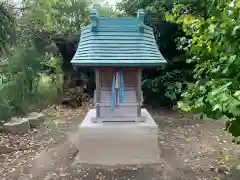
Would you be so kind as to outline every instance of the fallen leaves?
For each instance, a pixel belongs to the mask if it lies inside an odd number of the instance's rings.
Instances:
[[[130,170],[135,171],[139,170],[137,169],[139,168],[134,167]]]
[[[41,146],[41,144],[38,140],[33,137],[35,137],[37,133],[38,133],[43,129],[38,129],[40,130],[35,130],[23,135],[15,135],[8,133],[9,134],[3,133],[1,133],[0,136],[0,143],[1,141],[0,147],[6,147],[1,149],[0,150],[0,154],[3,153],[2,151],[6,150],[7,147],[9,151],[10,150],[13,150],[5,153],[9,153],[16,151],[21,151],[31,149],[35,149]]]
[[[151,167],[143,168],[140,166],[126,166],[121,169],[117,168],[103,169],[83,169],[80,164],[76,169],[72,168],[67,168],[67,164],[71,164],[73,160],[78,153],[78,149],[67,145],[63,145],[63,141],[73,143],[76,141],[75,136],[69,136],[68,133],[72,134],[73,130],[79,122],[79,119],[75,123],[74,119],[78,119],[86,114],[87,108],[81,109],[71,109],[61,106],[55,106],[44,110],[44,113],[51,116],[48,124],[45,124],[45,128],[35,130],[25,135],[14,135],[4,134],[0,139],[0,143],[9,148],[29,148],[26,150],[16,151],[0,156],[0,176],[5,175],[4,179],[8,180],[7,175],[11,173],[19,175],[23,180],[34,179],[35,175],[42,169],[46,172],[41,179],[45,180],[70,179],[76,180],[87,179],[96,179],[100,180],[113,179],[122,179],[121,174],[124,179],[136,179],[143,176],[147,179],[159,179],[162,173],[168,172],[166,176],[176,175],[175,168],[184,171],[196,173],[200,180],[204,180],[209,179],[203,176],[205,172],[213,174],[212,179],[214,179],[214,176],[228,175],[230,173],[230,166],[220,162],[230,162],[232,158],[231,154],[234,145],[225,140],[226,135],[221,135],[220,127],[214,125],[210,122],[206,122],[209,124],[195,125],[187,125],[181,126],[178,118],[171,118],[171,122],[163,123],[159,132],[159,140],[163,149],[163,155],[160,159],[165,158],[167,163],[163,167],[155,166],[160,169],[151,173]],[[68,151],[59,152],[54,148],[59,146],[66,148],[67,146]],[[26,173],[25,169],[33,169],[36,171],[31,171],[32,174]],[[45,150],[48,156],[40,153]],[[184,178],[189,180],[189,173]],[[32,161],[37,162],[36,164],[31,164]],[[214,180],[220,180],[217,176]],[[221,151],[221,153],[216,153]]]
[[[66,124],[66,120],[65,123],[59,125],[64,127],[63,132],[55,131],[56,128],[57,128],[55,124],[49,128],[46,124],[42,126],[37,129],[34,129],[30,132],[22,135],[15,134],[15,135],[8,133],[1,133],[0,136],[0,175],[6,176],[10,173],[15,173],[19,169],[21,169],[25,164],[28,168],[32,168],[32,164],[29,164],[29,161],[33,161],[39,158],[39,154],[36,150],[44,150],[47,146],[51,146],[58,143],[58,139],[64,139],[64,134],[59,133],[67,133]],[[51,107],[45,110],[48,114],[52,114],[57,116],[57,117],[61,116],[61,118],[66,119],[70,114],[70,118],[74,116],[75,117],[83,114],[84,110],[82,109],[77,109],[75,110],[69,109],[59,106],[55,111]],[[70,159],[75,157],[76,151],[74,151],[69,158]],[[56,176],[52,174],[48,177]],[[60,110],[59,116],[56,115]],[[55,129],[51,130],[51,128],[55,128]],[[61,176],[67,176],[62,174]]]
[[[75,109],[71,108],[61,105],[53,105],[48,108],[44,110],[43,109],[43,113],[48,115],[49,116],[53,117],[57,119],[61,119],[64,118],[70,120],[68,119],[73,119],[75,118],[84,116],[89,108],[89,106],[86,106],[81,108],[77,108]]]
[[[229,155],[225,155],[224,157],[224,161],[227,162],[232,160],[232,156]]]

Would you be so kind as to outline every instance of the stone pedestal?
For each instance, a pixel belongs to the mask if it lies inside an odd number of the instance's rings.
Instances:
[[[96,111],[97,110],[93,109],[88,112],[88,114],[80,125],[79,130],[79,135],[77,144],[79,149],[79,154],[76,160],[80,163],[95,164],[109,165],[124,164],[146,164],[159,163],[160,151],[158,147],[158,126],[147,111],[146,109],[141,109],[142,118],[146,119],[142,123],[140,119],[138,122],[109,122],[109,118],[107,122],[95,122],[91,120],[96,118]],[[130,121],[129,116],[127,121]]]

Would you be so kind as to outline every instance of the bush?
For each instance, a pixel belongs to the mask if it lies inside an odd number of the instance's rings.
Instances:
[[[189,38],[183,37],[179,39],[179,48],[184,49],[187,53],[188,57],[187,61],[190,63],[195,63],[194,75],[195,83],[188,83],[186,91],[183,95],[183,101],[179,103],[179,107],[186,111],[198,112],[206,115],[211,118],[220,119],[226,117],[230,119],[226,124],[226,129],[235,137],[240,137],[240,93],[239,89],[240,85],[240,65],[240,45],[240,27],[238,24],[240,18],[239,14],[240,10],[240,2],[238,1],[227,0],[222,2],[218,1],[209,2],[209,6],[212,6],[211,17],[206,18],[188,13],[187,14],[186,7],[179,5],[169,14],[169,20],[179,23],[187,34]],[[216,4],[210,4],[214,2]]]
[[[42,73],[42,64],[44,56],[38,53],[38,52],[32,44],[26,48],[19,48],[14,55],[9,57],[7,66],[4,70],[1,75],[0,88],[0,120],[7,121],[12,115],[18,115],[25,114],[33,104],[34,106],[45,101],[46,98],[48,101],[53,100],[58,92],[59,85],[61,86],[58,74],[50,78],[46,81],[42,81],[43,77],[47,77]],[[58,80],[53,82],[53,79]],[[51,79],[52,83],[50,83],[50,79]],[[45,86],[46,88],[42,88]]]

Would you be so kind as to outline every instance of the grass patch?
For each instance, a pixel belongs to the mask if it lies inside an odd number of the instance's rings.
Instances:
[[[42,73],[40,77],[38,80],[36,88],[33,92],[29,93],[30,92],[26,93],[23,88],[26,86],[21,86],[21,83],[17,82],[16,83],[6,82],[11,85],[7,85],[3,84],[0,87],[6,86],[3,88],[0,88],[0,120],[2,120],[2,122],[6,121],[12,116],[19,116],[23,115],[32,111],[37,111],[49,105],[56,103],[59,98],[61,94],[60,90],[62,86],[61,76],[59,74],[59,77],[55,77],[53,82],[53,78],[47,75],[43,74]]]
[[[37,93],[34,95],[34,99],[35,103],[31,103],[31,107],[30,110],[39,109],[46,107],[48,105],[50,105],[58,102],[59,98],[60,95],[61,97],[61,92],[62,82],[61,80],[55,81],[52,80],[52,77],[48,76],[49,75],[42,74],[39,80],[38,89]],[[60,77],[59,79],[61,79]]]

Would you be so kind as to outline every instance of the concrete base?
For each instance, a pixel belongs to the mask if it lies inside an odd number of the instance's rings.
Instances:
[[[80,126],[79,137],[77,142],[79,150],[78,161],[79,163],[96,164],[108,165],[125,164],[146,164],[159,163],[160,151],[158,147],[158,126],[147,111],[146,109],[142,109],[142,115],[147,120],[144,122],[115,122],[93,123],[91,119],[96,117],[96,113],[95,109],[90,110]]]

